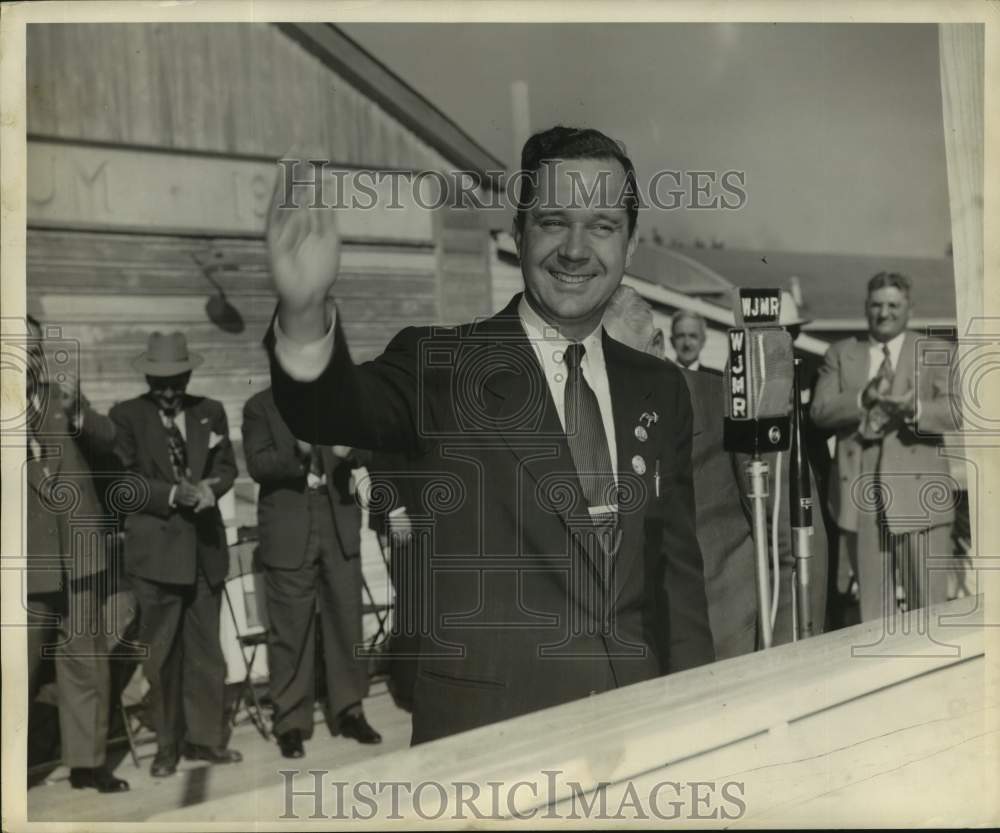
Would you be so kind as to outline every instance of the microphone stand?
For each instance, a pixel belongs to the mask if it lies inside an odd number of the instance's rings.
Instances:
[[[768,480],[769,466],[756,451],[746,465],[746,471],[749,483],[749,494],[753,507],[753,534],[756,558],[757,589],[759,618],[759,631],[761,635],[763,650],[771,647],[773,639],[770,615],[771,604],[770,571],[769,562],[766,500],[768,496]]]
[[[810,537],[813,533],[810,470],[802,434],[800,381],[801,359],[796,358],[794,362],[793,383],[792,431],[790,455],[789,502],[794,564],[791,590],[792,594],[793,640],[813,636],[813,625],[810,598],[810,575],[809,564],[811,557]]]

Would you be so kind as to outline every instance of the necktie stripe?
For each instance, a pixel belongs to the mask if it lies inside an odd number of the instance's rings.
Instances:
[[[605,554],[610,557],[616,547],[618,514],[613,508],[617,506],[617,493],[606,434],[596,395],[584,377],[581,364],[585,348],[578,342],[568,347],[564,356],[568,370],[564,399],[567,440],[586,502],[591,510],[591,518],[598,532]]]

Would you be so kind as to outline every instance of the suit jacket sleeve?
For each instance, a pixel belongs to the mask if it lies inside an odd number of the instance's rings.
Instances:
[[[125,471],[137,474],[145,481],[149,494],[149,498],[145,505],[137,511],[163,518],[169,517],[174,510],[169,503],[169,495],[174,484],[158,477],[152,477],[140,470],[137,450],[139,442],[134,417],[126,403],[114,406],[108,414],[116,429],[115,453]]]
[[[355,448],[391,451],[403,451],[419,448],[420,442],[417,429],[418,375],[418,330],[410,327],[399,333],[377,359],[359,366],[353,364],[342,328],[341,315],[336,315],[335,346],[330,362],[322,374],[312,382],[297,382],[285,372],[275,355],[273,322],[264,340],[269,354],[274,399],[282,418],[296,437],[320,445],[347,445]],[[331,403],[348,403],[347,407],[331,407]]]
[[[116,427],[110,418],[99,413],[92,408],[86,398],[81,397],[81,408],[82,420],[80,440],[84,443],[89,451],[95,454],[101,455],[113,452],[116,438]]]
[[[951,376],[950,369],[955,361],[955,351],[953,345],[935,344],[921,345],[917,365],[921,368],[918,386],[919,405],[916,420],[916,426],[919,434],[943,434],[959,431],[961,427],[961,401],[959,376]],[[924,350],[939,352],[948,351],[950,361],[946,365],[929,363]]]
[[[855,427],[859,425],[862,415],[858,400],[862,388],[842,389],[841,382],[841,359],[844,348],[843,344],[835,344],[828,349],[818,375],[810,411],[811,419],[818,427],[830,430]]]
[[[224,438],[210,451],[205,477],[217,480],[210,487],[216,498],[223,496],[232,488],[238,472],[233,447],[229,437],[228,422],[223,405],[218,402],[212,402],[213,408],[211,431]]]
[[[702,553],[697,540],[695,521],[695,501],[691,455],[693,419],[690,396],[685,383],[678,372],[675,382],[674,400],[676,404],[676,430],[668,441],[675,443],[675,467],[661,482],[662,511],[665,519],[662,541],[662,555],[665,564],[664,587],[668,607],[669,649],[668,669],[673,672],[712,662],[715,658],[714,645],[709,621]]]
[[[277,446],[264,402],[259,397],[253,397],[244,405],[242,431],[244,453],[249,474],[257,482],[262,484],[270,482],[292,480],[304,477],[306,473],[306,464],[294,454],[283,453]]]

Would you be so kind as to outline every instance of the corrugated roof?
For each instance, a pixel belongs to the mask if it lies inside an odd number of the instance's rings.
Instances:
[[[863,320],[863,304],[868,280],[879,271],[896,271],[907,275],[913,282],[913,301],[916,318],[937,320],[955,320],[956,304],[953,265],[951,259],[823,254],[716,249],[685,249],[684,253],[739,287],[770,286],[788,289],[791,277],[798,276],[802,294],[802,314],[820,324],[824,321]]]

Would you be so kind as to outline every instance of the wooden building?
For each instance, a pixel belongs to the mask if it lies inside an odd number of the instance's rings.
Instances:
[[[253,491],[243,465],[239,430],[243,402],[268,384],[266,357],[260,343],[274,309],[262,227],[281,156],[329,160],[331,169],[351,171],[472,171],[477,177],[503,166],[422,97],[334,27],[326,24],[148,24],[36,24],[27,27],[28,159],[27,288],[30,302],[49,326],[80,345],[82,387],[99,411],[145,390],[145,382],[130,364],[153,330],[186,332],[190,347],[206,358],[192,378],[191,391],[220,399],[226,407],[242,473],[235,492],[252,512]],[[455,323],[490,311],[489,236],[477,213],[423,207],[404,186],[395,206],[344,210],[338,214],[344,247],[337,297],[355,358],[371,358],[404,324]]]

